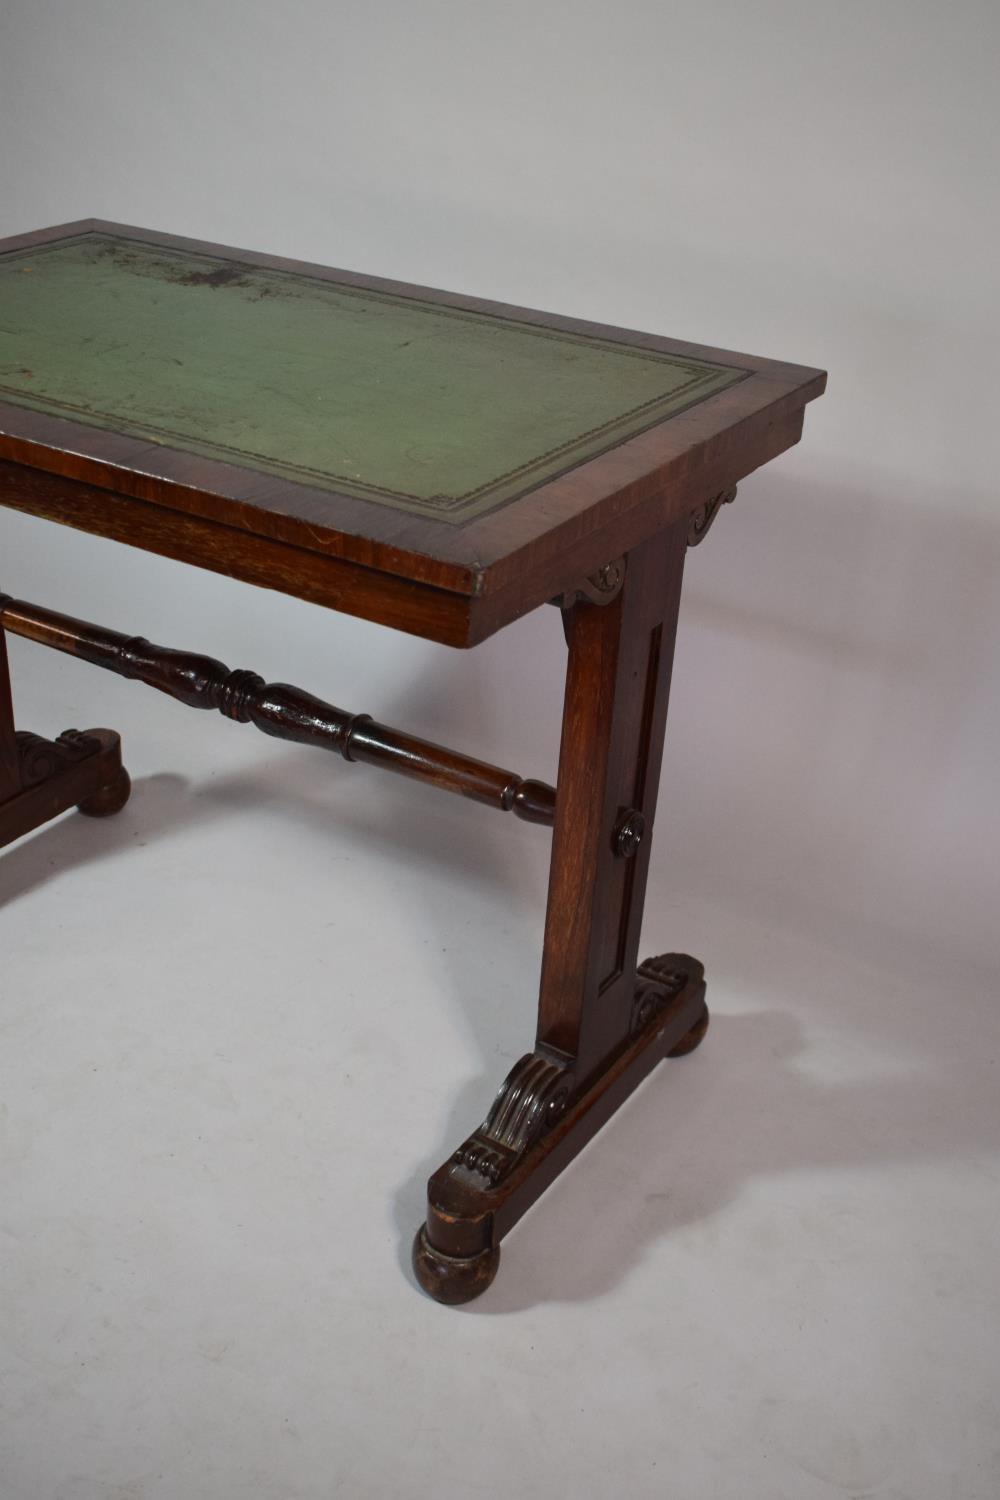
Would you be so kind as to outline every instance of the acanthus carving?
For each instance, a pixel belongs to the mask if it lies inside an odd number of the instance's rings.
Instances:
[[[454,1154],[453,1162],[478,1174],[495,1187],[565,1110],[574,1081],[564,1065],[535,1053],[529,1053],[520,1059],[504,1081],[485,1122]]]
[[[66,730],[54,742],[28,731],[18,731],[15,737],[18,754],[18,769],[21,788],[25,790],[38,785],[60,772],[102,749],[100,741],[77,730]]]
[[[698,545],[705,537],[723,504],[731,503],[736,497],[738,489],[734,486],[720,492],[711,499],[692,511],[689,520],[687,542],[689,546]]]

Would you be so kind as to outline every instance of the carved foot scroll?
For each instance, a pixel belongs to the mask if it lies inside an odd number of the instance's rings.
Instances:
[[[23,730],[15,734],[17,790],[0,802],[0,846],[7,844],[75,806],[90,816],[108,816],[120,810],[128,799],[131,784],[121,761],[120,736],[106,728],[85,731],[67,730],[53,741]]]
[[[337,752],[347,763],[365,762],[510,813],[522,821],[549,826],[554,822],[555,788],[375,722],[368,713],[350,713],[286,683],[268,683],[258,673],[245,669],[233,670],[214,658],[155,645],[140,636],[129,636],[0,594],[0,628],[102,667],[128,679],[141,681],[191,708],[216,711],[235,722],[251,724],[273,737]]]
[[[86,759],[100,749],[100,741],[92,735],[71,729],[63,732],[54,742],[27,731],[18,731],[15,736],[18,754],[19,779],[22,791],[36,786]]]
[[[455,1153],[454,1162],[481,1176],[490,1186],[495,1187],[547,1128],[566,1108],[573,1080],[565,1066],[533,1052],[522,1057],[501,1086],[487,1120]]]
[[[492,1283],[499,1265],[500,1240],[663,1057],[681,1056],[699,1043],[708,1027],[703,965],[680,953],[647,960],[637,971],[631,1035],[599,1072],[578,1088],[566,1060],[534,1052],[522,1058],[505,1080],[486,1119],[429,1181],[427,1223],[419,1229],[413,1248],[413,1269],[422,1288],[437,1301],[454,1305],[474,1299]]]

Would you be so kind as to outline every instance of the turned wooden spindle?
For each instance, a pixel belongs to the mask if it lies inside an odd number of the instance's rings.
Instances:
[[[375,765],[514,814],[523,821],[552,826],[556,791],[544,783],[522,779],[516,774],[375,722],[368,714],[351,714],[291,685],[267,682],[258,673],[242,669],[232,670],[215,658],[154,645],[141,636],[128,636],[0,594],[0,626],[11,633],[64,652],[130,679],[140,680],[192,708],[215,710],[238,722],[254,724],[263,734],[340,753],[345,760]]]

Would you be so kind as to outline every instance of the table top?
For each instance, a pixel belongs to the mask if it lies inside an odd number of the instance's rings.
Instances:
[[[728,485],[796,438],[804,404],[824,388],[821,372],[350,273],[91,220],[0,242],[0,458],[245,532],[471,597],[510,588],[533,569],[543,598],[562,575],[608,560],[666,521],[677,505],[704,503],[712,486]]]
[[[699,400],[746,377],[740,370],[382,292],[341,285],[303,273],[241,266],[199,252],[148,245],[111,234],[85,234],[7,255],[0,262],[0,393],[9,402],[401,509],[458,523],[496,507]]]

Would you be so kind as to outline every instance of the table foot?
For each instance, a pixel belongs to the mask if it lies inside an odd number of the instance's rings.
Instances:
[[[630,1036],[589,1079],[576,1079],[572,1059],[538,1050],[523,1057],[504,1081],[486,1120],[433,1176],[428,1184],[428,1214],[412,1248],[414,1269],[421,1287],[436,1300],[450,1305],[470,1301],[487,1289],[497,1273],[501,1239],[663,1058],[685,1055],[701,1043],[708,1026],[703,965],[687,955],[671,954],[643,962],[636,973]]]
[[[413,1243],[412,1262],[415,1275],[422,1289],[435,1300],[446,1305],[460,1305],[475,1299],[487,1289],[496,1276],[500,1259],[500,1244],[492,1245],[474,1255],[459,1257],[447,1255],[433,1246],[428,1240],[426,1223],[418,1231]]]
[[[120,736],[108,729],[93,729],[83,732],[68,730],[52,741],[26,731],[15,734],[17,790],[0,802],[0,846],[15,840],[74,806],[89,816],[103,817],[118,812],[127,802],[132,784],[122,764]]]
[[[670,1058],[677,1058],[691,1053],[700,1045],[708,1030],[710,1022],[709,1012],[706,1005],[704,1014],[685,1036],[666,1054]]]
[[[130,798],[132,786],[130,777],[125,768],[121,767],[116,777],[106,786],[77,804],[78,811],[90,817],[99,818],[113,816],[122,810]]]

